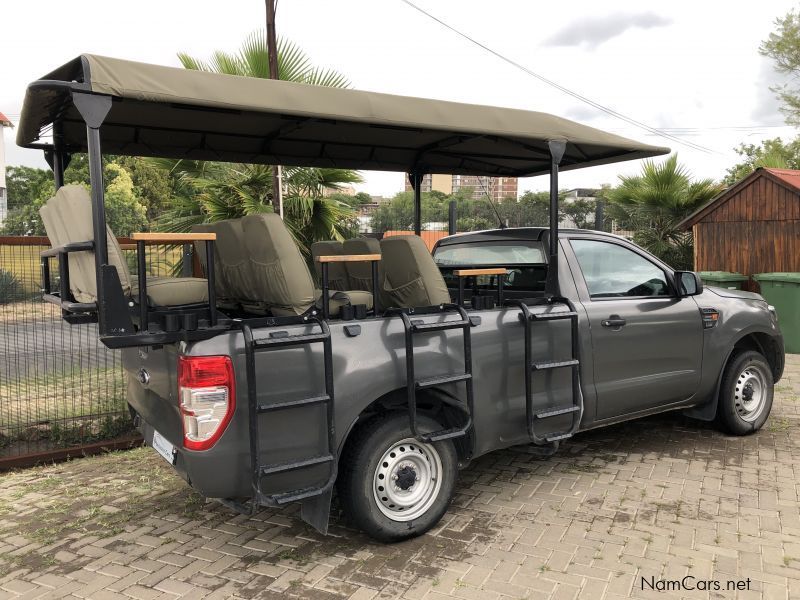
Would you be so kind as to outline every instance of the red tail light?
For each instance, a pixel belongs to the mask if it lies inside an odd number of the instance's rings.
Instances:
[[[184,434],[183,447],[192,450],[206,450],[214,446],[225,430],[233,415],[235,408],[235,392],[234,373],[231,359],[227,356],[178,356],[178,396]]]

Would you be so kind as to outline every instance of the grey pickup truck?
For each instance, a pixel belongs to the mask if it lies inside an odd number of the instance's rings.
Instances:
[[[730,434],[745,435],[762,427],[770,412],[774,384],[783,374],[784,348],[775,312],[756,294],[703,287],[696,273],[676,271],[627,241],[604,233],[558,230],[558,175],[563,170],[659,156],[667,151],[548,114],[185,70],[86,54],[63,65],[28,86],[17,134],[19,146],[42,150],[52,168],[56,193],[39,211],[53,247],[42,253],[42,299],[57,305],[68,323],[96,323],[101,342],[122,352],[131,413],[144,438],[195,490],[244,514],[299,501],[303,520],[325,533],[334,490],[351,521],[378,540],[395,541],[419,535],[434,526],[448,508],[459,470],[481,455],[513,445],[532,444],[546,454],[580,431],[667,410],[681,409],[698,419],[717,420]],[[102,154],[272,165],[406,172],[414,191],[413,235],[316,242],[305,255],[277,210],[197,226],[191,233],[135,232],[136,256],[126,256],[106,222]],[[500,178],[550,175],[550,223],[548,229],[509,229],[450,236],[429,251],[422,239],[422,177],[435,172]],[[178,244],[199,258],[193,277],[155,277],[146,258],[149,244]],[[65,184],[64,171],[74,153],[87,152],[92,190]],[[204,221],[205,214],[188,214],[187,220]]]

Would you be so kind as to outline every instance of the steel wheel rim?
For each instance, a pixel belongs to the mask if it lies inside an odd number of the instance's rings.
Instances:
[[[760,366],[752,364],[744,368],[737,378],[734,389],[734,403],[737,414],[744,421],[751,422],[755,420],[762,414],[766,401],[768,389],[766,374]]]
[[[438,451],[432,445],[420,442],[412,438],[406,438],[392,444],[383,455],[376,468],[373,479],[373,492],[377,507],[389,519],[400,522],[405,522],[418,518],[427,512],[438,496],[441,486],[442,464]]]

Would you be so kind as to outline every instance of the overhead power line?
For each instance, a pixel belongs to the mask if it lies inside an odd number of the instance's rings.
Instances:
[[[400,1],[487,52],[527,74],[560,91],[609,115],[624,121],[639,128],[695,150],[707,153],[720,153],[704,146],[687,141],[627,116],[613,109],[588,98],[528,68],[514,60],[496,51],[465,33],[457,29],[408,0],[400,0]]]

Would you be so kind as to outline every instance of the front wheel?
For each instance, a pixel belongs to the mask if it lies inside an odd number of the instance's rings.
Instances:
[[[457,471],[457,455],[453,443],[449,440],[429,444],[420,442],[414,438],[410,430],[408,414],[394,413],[368,422],[353,434],[341,459],[337,486],[343,509],[354,524],[377,540],[385,542],[396,542],[423,534],[437,523],[446,511],[452,497]],[[423,415],[417,415],[421,431],[432,431],[442,428],[437,422]]]
[[[735,435],[745,435],[756,431],[762,427],[769,415],[773,403],[774,383],[771,368],[763,355],[755,351],[744,351],[732,355],[725,369],[722,381],[717,411],[717,421],[728,432]]]

